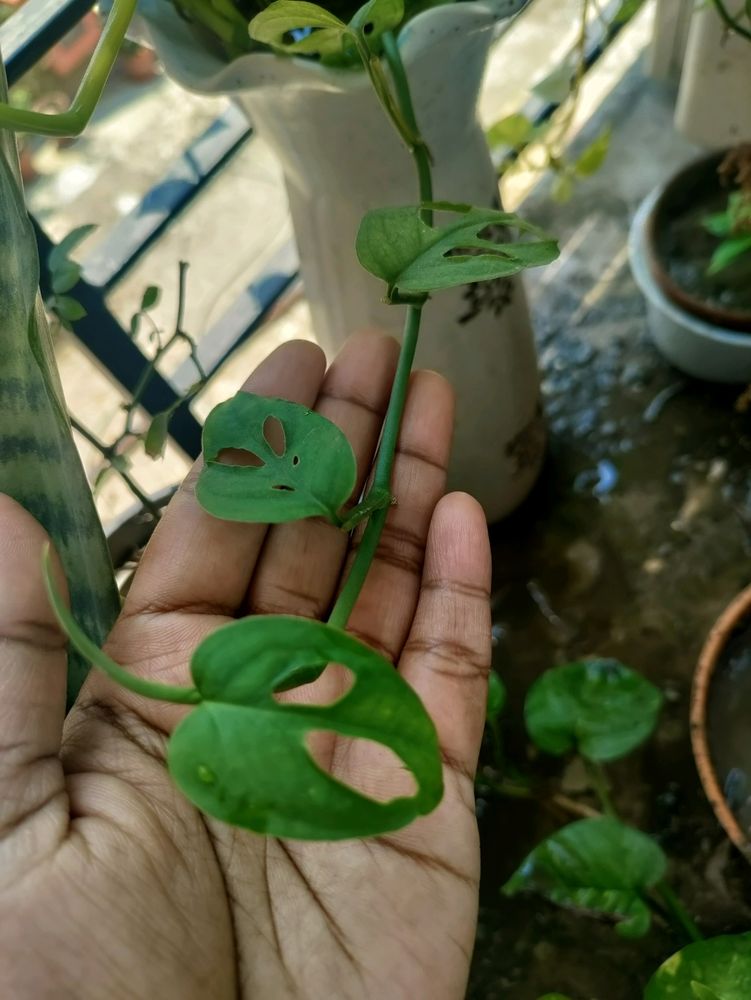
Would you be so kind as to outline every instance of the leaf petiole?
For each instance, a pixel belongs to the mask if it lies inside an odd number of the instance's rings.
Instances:
[[[197,704],[203,699],[195,687],[185,688],[153,682],[139,677],[124,669],[108,657],[80,628],[65,604],[54,582],[50,547],[48,543],[43,550],[43,572],[44,582],[52,608],[61,627],[77,651],[114,681],[134,693],[148,698],[183,704]]]

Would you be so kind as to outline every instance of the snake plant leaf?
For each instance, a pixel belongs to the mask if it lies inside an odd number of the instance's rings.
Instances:
[[[106,543],[87,479],[73,439],[55,363],[51,336],[39,294],[39,262],[34,231],[24,203],[14,135],[0,127],[0,492],[10,495],[40,521],[52,537],[68,576],[73,609],[89,633],[102,642],[111,628],[120,607]],[[82,659],[71,655],[68,672],[68,704],[75,699],[88,667]],[[0,102],[6,98],[4,75],[0,66]]]
[[[648,983],[643,1000],[747,1000],[751,995],[751,932],[743,934],[721,936],[693,943],[679,951],[661,965]]]
[[[203,702],[178,724],[168,746],[168,764],[172,776],[185,795],[203,811],[227,823],[274,836],[326,840],[376,835],[399,828],[434,809],[442,797],[442,771],[435,727],[417,695],[382,656],[346,632],[324,623],[290,616],[256,616],[233,622],[212,633],[195,651],[190,669]],[[419,787],[415,795],[382,802],[370,799],[322,769],[312,758],[305,741],[311,733],[323,731],[373,741],[391,749],[412,773]],[[331,661],[345,665],[354,677],[353,686],[334,704],[320,705],[276,701],[273,693],[314,680]]]
[[[303,406],[288,401],[241,393],[214,408],[207,419],[203,430],[203,451],[206,464],[199,477],[196,493],[200,505],[215,517],[227,520],[264,523],[280,523],[320,515],[338,525],[342,522],[337,512],[349,499],[356,485],[356,460],[345,435],[329,420]],[[240,450],[253,456],[251,465],[235,465],[222,461],[222,453]],[[283,441],[273,441],[269,428],[276,422],[283,433]]]
[[[388,287],[387,302],[424,298],[430,291],[513,275],[525,268],[547,264],[558,256],[558,245],[537,228],[511,213],[459,204],[439,202],[428,205],[377,209],[365,214],[358,233],[356,247],[359,261],[366,270],[385,281]],[[429,226],[420,217],[421,207],[450,213],[456,217],[443,225]],[[501,227],[503,231],[498,241],[484,234],[488,227]],[[516,229],[521,238],[517,243],[510,241],[505,229]]]
[[[616,930],[623,937],[636,938],[648,933],[651,921],[651,910],[643,898],[647,890],[662,879],[666,866],[666,858],[659,846],[643,833],[613,819],[601,817],[577,821],[561,829],[538,845],[528,856],[503,889],[504,895],[513,896],[521,892],[537,892],[558,905],[617,920]]]
[[[316,53],[320,55],[333,55],[341,53],[348,28],[346,23],[322,7],[304,0],[275,0],[251,20],[249,27],[251,38],[288,54],[308,55]],[[294,34],[306,29],[314,29],[304,37],[296,38]]]
[[[611,659],[589,659],[559,666],[547,671],[530,687],[525,704],[525,721],[530,737],[541,750],[558,756],[575,750],[593,762],[609,762],[625,756],[648,738],[654,729],[663,700],[660,691],[646,679],[618,661]]]

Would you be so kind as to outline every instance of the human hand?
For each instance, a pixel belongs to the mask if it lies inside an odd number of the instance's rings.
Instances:
[[[490,562],[485,521],[480,505],[464,494],[443,497],[453,417],[452,391],[440,376],[419,371],[412,379],[394,472],[395,506],[348,628],[386,655],[420,695],[436,724],[444,760],[445,795],[438,809],[398,833],[366,840],[314,843],[264,838],[202,816],[174,787],[163,764],[167,736],[186,709],[139,698],[93,672],[65,723],[65,651],[43,588],[40,557],[45,535],[39,525],[11,499],[0,496],[0,996],[13,1000],[93,1000],[197,998],[439,1000],[463,996],[474,937],[480,862],[472,782],[483,728],[490,649],[489,588]],[[317,519],[271,528],[218,521],[201,511],[193,495],[192,473],[167,510],[143,557],[106,651],[135,673],[166,683],[186,684],[190,654],[205,635],[239,615],[271,612],[326,617],[353,544],[343,532]],[[260,366],[244,388],[313,406],[346,431],[357,457],[361,486],[371,467],[398,353],[394,340],[373,333],[353,337],[327,372],[321,351],[302,341],[284,345]],[[370,742],[335,740],[332,735],[316,742],[315,755],[340,779],[376,797],[388,798],[404,779],[403,771]],[[342,693],[345,674],[332,666],[315,682],[289,696],[325,704]]]

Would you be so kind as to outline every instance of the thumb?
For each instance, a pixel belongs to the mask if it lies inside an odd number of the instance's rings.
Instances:
[[[65,708],[66,666],[65,638],[59,630],[47,598],[42,577],[42,549],[48,540],[46,532],[30,514],[8,496],[0,494],[0,834],[15,827],[59,791],[62,783],[62,770],[58,759]]]

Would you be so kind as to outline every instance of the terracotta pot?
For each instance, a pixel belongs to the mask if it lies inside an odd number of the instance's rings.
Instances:
[[[751,614],[751,586],[743,591],[726,609],[712,628],[700,655],[692,689],[690,719],[692,749],[703,788],[718,820],[732,842],[751,863],[751,840],[728,804],[714,762],[710,745],[708,718],[709,696],[721,656],[731,636],[742,624],[746,624]]]

